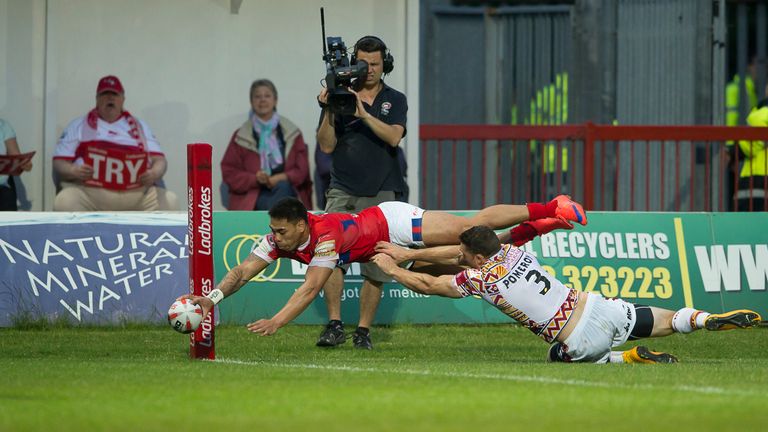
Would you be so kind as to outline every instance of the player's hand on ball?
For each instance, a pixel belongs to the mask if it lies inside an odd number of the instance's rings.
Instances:
[[[184,299],[190,300],[192,304],[201,306],[203,314],[203,319],[205,319],[214,305],[211,299],[207,297],[203,296],[197,296],[190,294],[186,294],[177,298],[177,301]]]
[[[262,336],[267,336],[275,334],[280,327],[277,323],[270,319],[261,319],[255,322],[247,324],[247,329],[251,332],[256,333]]]

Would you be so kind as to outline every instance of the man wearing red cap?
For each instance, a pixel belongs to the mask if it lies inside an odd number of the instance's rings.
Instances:
[[[97,86],[96,107],[87,114],[72,121],[67,127],[58,142],[54,154],[53,166],[61,187],[53,206],[55,211],[73,211],[176,210],[178,206],[175,194],[156,185],[162,178],[168,165],[158,142],[146,123],[123,109],[125,99],[123,86],[118,78],[110,75],[100,79]]]

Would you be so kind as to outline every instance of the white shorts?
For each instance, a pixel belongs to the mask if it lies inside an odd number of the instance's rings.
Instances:
[[[390,242],[397,245],[407,247],[423,247],[424,243],[422,239],[422,223],[425,210],[407,203],[395,201],[389,201],[378,205],[387,220]]]
[[[608,299],[591,292],[587,298],[582,316],[573,331],[564,342],[563,351],[572,362],[583,362],[606,363],[609,358],[611,348],[624,344],[628,339],[636,321],[635,309],[633,305],[620,299]]]

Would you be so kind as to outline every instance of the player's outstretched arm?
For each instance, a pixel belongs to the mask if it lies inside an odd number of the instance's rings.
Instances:
[[[460,250],[458,245],[441,246],[418,249],[411,249],[398,246],[388,242],[379,241],[374,248],[377,253],[383,253],[391,257],[398,264],[407,261],[422,261],[436,264],[451,265],[459,265]]]
[[[265,336],[271,335],[277,332],[278,329],[290,322],[302,313],[312,302],[324,285],[332,273],[333,269],[324,267],[310,266],[307,271],[305,277],[305,281],[294,293],[282,309],[270,319],[262,319],[247,325],[249,331]]]
[[[416,273],[399,267],[391,257],[385,254],[377,254],[370,260],[378,265],[380,269],[399,283],[409,289],[418,293],[428,295],[437,295],[445,297],[458,298],[462,297],[460,293],[454,288],[452,282],[453,276],[449,275],[445,275],[437,277],[422,273]]]
[[[231,269],[222,279],[215,289],[206,296],[195,296],[191,294],[180,296],[177,300],[184,298],[191,299],[193,304],[199,304],[203,310],[203,318],[205,318],[214,305],[221,301],[224,298],[236,292],[249,281],[267,267],[270,264],[253,254],[249,254],[245,261]]]

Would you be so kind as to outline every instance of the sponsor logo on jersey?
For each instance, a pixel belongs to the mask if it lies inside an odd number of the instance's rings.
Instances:
[[[325,240],[327,241],[318,242],[315,249],[315,257],[332,257],[336,255],[335,246],[335,240]]]
[[[270,253],[277,249],[272,235],[271,234],[266,236],[256,245],[254,247],[252,251],[253,253],[262,258],[266,258],[270,256]]]
[[[384,115],[388,115],[392,105],[391,104],[390,102],[383,102],[381,106],[381,114]]]

